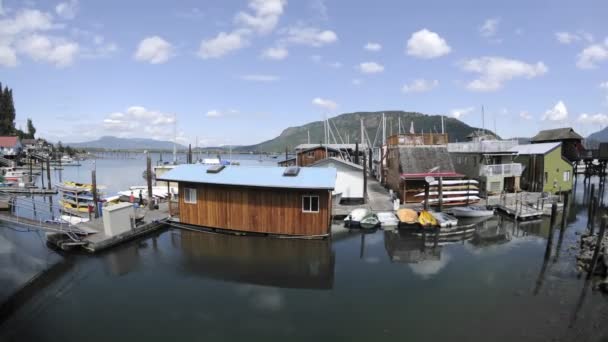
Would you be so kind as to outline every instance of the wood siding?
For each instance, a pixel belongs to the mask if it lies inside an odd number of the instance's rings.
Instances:
[[[331,208],[331,195],[329,190],[309,190],[242,187],[203,184],[179,183],[179,201],[180,221],[183,223],[212,228],[250,232],[304,236],[325,235],[330,233]],[[304,195],[319,195],[319,213],[303,213],[302,208],[302,199]],[[184,187],[197,189],[197,204],[190,204],[184,202]]]
[[[307,166],[312,164],[320,160],[327,158],[326,149],[321,147],[315,149],[301,152],[297,154],[297,166]]]

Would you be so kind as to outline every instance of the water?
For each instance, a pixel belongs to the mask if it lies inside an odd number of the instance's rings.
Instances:
[[[224,235],[167,229],[99,255],[57,255],[72,266],[41,288],[0,326],[0,341],[72,341],[145,340],[149,341],[186,340],[394,341],[399,340],[422,341],[454,340],[461,341],[602,341],[608,338],[608,303],[607,298],[585,286],[584,279],[578,279],[574,264],[576,236],[586,226],[586,209],[580,183],[562,240],[556,229],[550,259],[544,263],[549,221],[520,224],[498,218],[479,224],[478,232],[469,239],[436,244],[431,235],[424,238],[381,231],[365,234],[355,231],[338,235],[331,240],[315,241],[285,240]],[[141,180],[144,159],[97,160],[99,182],[117,189]],[[80,175],[86,180],[85,166],[79,170],[64,170],[63,179]],[[49,253],[44,245],[31,243],[28,248]],[[31,236],[37,238],[36,233],[19,233]],[[132,178],[128,181],[120,178],[127,175]],[[12,263],[1,263],[3,269]]]

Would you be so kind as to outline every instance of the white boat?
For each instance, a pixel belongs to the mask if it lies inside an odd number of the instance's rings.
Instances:
[[[62,156],[59,160],[53,161],[53,165],[70,166],[81,166],[81,164],[76,160],[66,155],[64,156]]]
[[[462,185],[471,184],[475,185],[479,184],[479,182],[475,180],[442,180],[442,185]],[[436,180],[428,184],[431,186],[438,185],[439,185],[439,181]]]
[[[394,212],[379,212],[377,215],[378,219],[380,222],[382,228],[386,230],[387,229],[395,228],[398,227],[399,223],[399,219],[398,218]]]
[[[479,207],[456,207],[452,208],[452,214],[457,217],[485,217],[494,215],[494,211],[493,210],[489,210]]]
[[[455,217],[446,213],[442,212],[432,212],[430,213],[434,216],[438,223],[441,228],[443,228],[455,226],[458,224],[458,219]]]
[[[363,208],[357,208],[359,209],[354,209],[344,220],[346,226],[357,225],[371,212],[367,209]]]
[[[443,203],[460,202],[466,202],[467,200],[470,202],[476,202],[480,200],[479,196],[471,195],[469,196],[445,197],[443,199]],[[430,198],[429,200],[429,204],[435,204],[439,202],[439,198]],[[424,201],[420,202],[424,204]]]
[[[466,191],[468,190],[463,190],[461,191],[443,191],[442,194],[443,196],[458,195],[478,195],[480,191],[476,190],[472,190]],[[428,196],[438,196],[440,192],[436,191],[430,191]],[[415,197],[420,197],[425,196],[425,192],[423,192],[416,194]]]
[[[68,215],[61,215],[61,220],[72,225],[75,225],[81,223],[85,223],[89,221],[89,220],[90,219],[81,217]]]

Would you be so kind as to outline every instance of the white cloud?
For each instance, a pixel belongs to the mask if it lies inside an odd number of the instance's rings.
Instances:
[[[535,64],[529,64],[518,60],[508,59],[501,57],[480,57],[482,58],[473,59],[466,61],[462,64],[462,70],[479,74],[479,78],[468,83],[467,88],[474,91],[495,91],[502,87],[504,82],[517,78],[524,78],[529,79],[537,77],[546,73],[549,70],[543,62],[538,62]]]
[[[221,32],[214,38],[208,40],[204,40],[201,42],[198,54],[202,59],[218,58],[249,45],[249,43],[243,32],[236,31],[229,33]]]
[[[327,110],[333,111],[334,110],[338,107],[337,103],[331,100],[317,97],[312,100],[312,104]]]
[[[289,54],[287,49],[283,47],[272,47],[267,49],[262,52],[262,57],[266,59],[278,60],[282,60],[286,58]]]
[[[288,28],[285,32],[285,42],[297,45],[303,45],[315,47],[319,47],[334,43],[339,39],[336,33],[330,30],[323,30],[313,27],[295,26]]]
[[[499,18],[492,18],[485,20],[484,24],[479,28],[479,30],[480,34],[484,37],[491,37],[495,35],[497,31],[500,20]]]
[[[454,109],[450,111],[450,113],[454,118],[459,119],[463,118],[466,115],[472,112],[475,108],[476,107],[465,107],[467,108]]]
[[[372,51],[377,52],[375,51],[380,51],[382,48],[381,44],[377,43],[369,42],[364,46],[364,50],[365,49],[369,51]]]
[[[608,115],[599,113],[595,114],[590,114],[584,113],[579,116],[579,117],[577,121],[583,124],[598,125],[603,126],[608,125]]]
[[[108,114],[102,122],[103,129],[110,134],[128,137],[144,134],[151,136],[156,139],[161,139],[161,138],[173,140],[173,130],[167,128],[175,123],[175,115],[158,111],[150,110],[141,106],[131,106],[123,112],[115,112]]]
[[[264,82],[272,82],[280,80],[280,77],[274,75],[256,74],[247,74],[249,75],[244,75],[240,77],[242,79],[247,81]]]
[[[565,121],[568,117],[568,111],[563,101],[559,100],[553,108],[546,111],[542,117],[542,120],[555,121]]]
[[[59,17],[66,19],[74,19],[77,13],[78,9],[78,0],[71,0],[64,2],[60,3],[55,7],[55,11]]]
[[[43,35],[33,34],[18,42],[18,51],[27,55],[34,60],[50,63],[58,67],[65,67],[72,64],[79,50],[79,45],[74,42],[67,41],[60,39],[52,39]]]
[[[15,67],[18,63],[16,52],[14,49],[8,46],[4,46],[0,45],[0,66],[11,67]]]
[[[381,65],[375,62],[364,62],[359,64],[358,68],[361,73],[370,74],[379,73],[384,71],[384,66]]]
[[[532,118],[532,116],[526,111],[521,111],[519,114],[520,118],[527,120],[531,120]]]
[[[322,58],[322,56],[318,55],[312,55],[311,58],[312,61],[316,63],[317,63],[321,62]]]
[[[590,43],[594,41],[593,35],[585,31],[580,30],[575,33],[565,31],[555,32],[555,36],[558,42],[566,45],[582,41],[586,41]]]
[[[435,88],[439,85],[439,81],[437,80],[436,80],[417,79],[408,84],[405,84],[402,88],[402,92],[406,93],[417,92],[426,92],[431,90]]]
[[[277,24],[281,15],[282,15],[286,4],[286,0],[249,0],[249,8],[252,9],[254,13],[253,15],[245,12],[238,12],[235,18],[235,23],[251,29],[260,34],[267,34],[273,31]]]
[[[211,110],[206,113],[207,118],[208,117],[219,117],[224,115],[224,113],[218,110]]]
[[[608,90],[608,81],[604,81],[606,82],[601,82],[599,86],[602,89]]]
[[[577,56],[577,61],[576,66],[582,69],[591,69],[596,68],[598,63],[608,60],[608,42],[604,42],[603,44],[594,44],[587,47]]]
[[[139,43],[138,48],[134,56],[137,61],[143,62],[147,62],[153,64],[159,64],[167,62],[174,54],[173,50],[173,46],[168,42],[162,38],[158,36],[152,36],[144,39]]]
[[[29,9],[25,9],[17,12],[14,18],[0,19],[0,40],[14,39],[17,35],[22,34],[31,33],[39,31],[47,31],[56,27],[53,22],[50,14],[41,12],[41,11]]]
[[[423,29],[412,34],[407,43],[406,53],[411,56],[426,59],[436,58],[450,53],[451,49],[445,40],[436,33],[425,29]]]
[[[358,86],[362,84],[362,81],[359,79],[352,79],[351,83],[355,86]]]

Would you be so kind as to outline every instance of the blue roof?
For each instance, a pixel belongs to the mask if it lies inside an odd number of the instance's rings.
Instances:
[[[156,179],[163,181],[182,182],[227,185],[247,186],[256,187],[279,188],[314,189],[334,189],[337,173],[336,168],[323,168],[301,167],[298,176],[283,176],[286,167],[261,167],[239,166],[227,166],[218,173],[206,173],[207,169],[212,166],[197,164],[186,164],[177,166]]]

